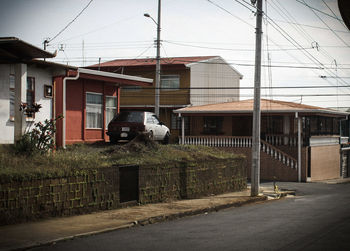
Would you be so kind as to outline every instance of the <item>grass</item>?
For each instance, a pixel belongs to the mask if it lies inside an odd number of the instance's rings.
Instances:
[[[202,146],[172,145],[163,145],[148,141],[144,142],[131,142],[125,145],[112,145],[107,143],[90,145],[86,144],[80,144],[68,146],[67,149],[60,149],[53,153],[45,154],[36,154],[31,156],[19,155],[14,153],[10,145],[0,145],[0,182],[7,182],[17,180],[29,180],[33,178],[39,178],[62,177],[73,172],[83,172],[88,169],[93,169],[115,165],[136,164],[140,165],[159,164],[180,161],[194,162],[221,159],[235,158],[238,156],[233,154],[213,148]]]

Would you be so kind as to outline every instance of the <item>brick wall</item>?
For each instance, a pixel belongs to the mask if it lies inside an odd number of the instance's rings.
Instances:
[[[181,163],[173,164],[169,167],[165,165],[153,166],[145,166],[140,169],[140,203],[146,203],[162,201],[169,199],[177,199],[196,198],[207,195],[225,193],[225,192],[236,191],[246,188],[247,183],[246,162],[245,157],[232,160],[212,161],[204,161],[201,163]]]
[[[22,181],[0,184],[0,225],[54,216],[64,216],[87,213],[95,211],[119,208],[126,204],[120,203],[119,182],[119,166],[78,172],[68,177],[49,179],[38,179],[27,181]],[[241,190],[246,188],[246,162],[244,158],[238,158],[233,160],[223,160],[203,161],[203,163],[176,163],[165,165],[139,167],[139,203],[145,203],[159,202],[170,199],[194,198],[207,195]]]

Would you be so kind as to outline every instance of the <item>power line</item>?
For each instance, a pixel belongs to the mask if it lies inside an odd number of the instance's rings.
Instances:
[[[322,1],[332,13],[334,17],[336,17],[338,19],[337,15],[334,13],[334,12],[324,0],[322,0]],[[347,28],[343,21],[338,20],[343,26],[347,29]]]
[[[227,48],[211,47],[196,45],[187,44],[183,43],[174,42],[167,40],[163,40],[163,42],[171,44],[183,46],[196,48],[211,49],[219,50],[236,51],[255,51],[255,49],[246,49],[248,48],[239,49]],[[299,48],[289,48],[287,49],[269,49],[272,51],[278,51],[295,50],[302,50]],[[307,48],[302,48],[304,49],[308,49],[312,50],[315,48],[309,47]]]
[[[327,13],[313,7],[309,5],[304,1],[296,0],[298,2],[304,5],[313,10],[321,13],[325,15],[335,19],[341,22],[342,22],[344,21],[339,18],[331,15]]]
[[[52,41],[57,37],[65,30],[80,16],[88,7],[92,2],[94,0],[90,0],[88,4],[83,8],[81,12],[79,12],[79,14],[71,21],[56,35],[51,39],[47,42],[51,42]]]
[[[326,86],[322,85],[315,85],[311,86],[278,86],[266,87],[262,86],[261,89],[312,89],[321,89],[336,88],[334,87],[341,88],[347,88],[350,86],[346,85],[340,85],[336,86],[330,85]],[[255,88],[253,87],[181,87],[177,88],[173,87],[160,87],[159,89],[180,90],[198,90],[196,89],[203,90],[228,90],[232,89],[233,90],[240,89],[244,90],[246,89],[250,90]],[[137,87],[128,87],[129,90],[136,89],[134,90],[138,90],[141,88]],[[148,88],[143,88],[146,89],[157,89],[154,87],[146,87]],[[350,95],[350,94],[346,94],[349,95]]]
[[[304,0],[301,0],[306,4],[304,5],[308,6],[311,10],[322,23],[326,26],[327,26],[330,31],[338,38],[347,46],[350,47],[350,45],[345,42],[338,34],[334,31],[333,30],[320,16],[316,13],[314,9],[307,5]],[[298,0],[297,0],[298,2],[300,1]]]
[[[210,0],[206,0],[210,3],[220,9],[232,16],[238,19],[249,26],[254,28],[254,26],[247,22],[243,19],[235,15],[231,12],[219,5]]]

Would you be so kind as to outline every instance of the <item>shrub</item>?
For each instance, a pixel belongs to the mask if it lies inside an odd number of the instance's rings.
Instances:
[[[54,134],[56,131],[56,120],[63,118],[60,116],[55,119],[49,119],[51,120],[46,119],[42,124],[42,122],[38,122],[34,124],[34,128],[30,131],[26,132],[19,140],[14,143],[14,149],[15,153],[20,154],[32,155],[36,153],[45,153],[53,149],[55,145],[54,144]]]

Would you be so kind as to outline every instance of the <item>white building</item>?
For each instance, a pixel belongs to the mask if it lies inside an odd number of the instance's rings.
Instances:
[[[0,38],[0,133],[0,144],[12,143],[17,139],[36,122],[43,121],[46,119],[51,119],[53,114],[53,77],[59,75],[66,75],[66,70],[76,68],[63,65],[34,59],[37,58],[43,58],[54,57],[54,55],[48,52],[42,50],[17,38],[9,37],[11,38]],[[34,103],[40,104],[42,107],[39,112],[35,114],[32,118],[24,115],[19,109],[21,103],[27,103],[29,106]]]

